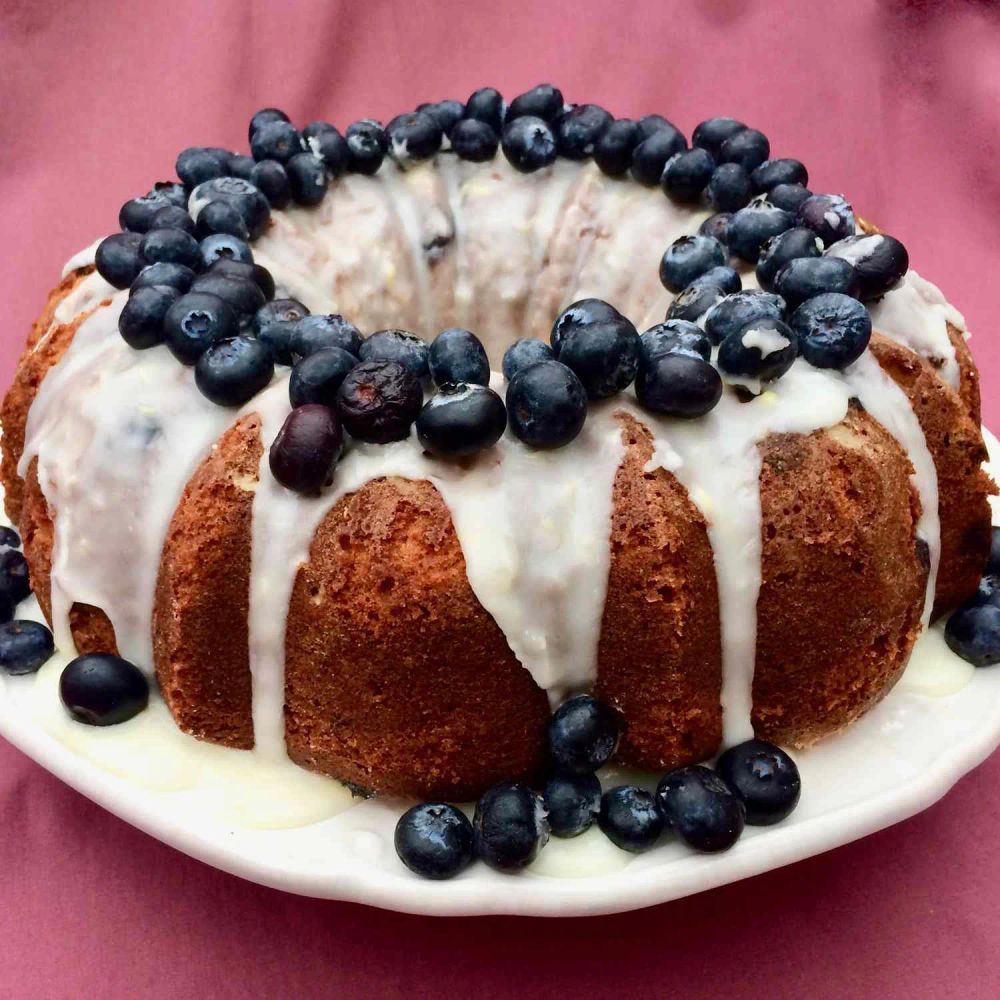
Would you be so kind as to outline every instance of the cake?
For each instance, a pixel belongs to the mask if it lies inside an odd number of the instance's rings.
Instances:
[[[254,117],[250,158],[218,150],[186,150],[177,161],[180,179],[122,207],[124,234],[73,257],[33,328],[2,410],[6,511],[20,530],[37,598],[61,648],[121,655],[154,678],[180,729],[206,741],[291,760],[371,793],[465,800],[497,782],[538,776],[551,709],[572,693],[591,690],[621,718],[620,763],[660,771],[703,760],[751,735],[799,748],[846,728],[892,689],[922,628],[974,591],[990,548],[989,480],[982,469],[978,379],[962,318],[934,287],[904,265],[882,288],[865,269],[881,240],[839,200],[809,194],[801,163],[770,159],[762,134],[724,118],[702,124],[693,147],[659,115],[627,124],[588,104],[569,110],[543,86],[503,109],[491,90],[418,110],[382,127],[366,120],[341,133],[317,122],[300,133],[273,109]],[[429,342],[446,327],[473,330],[487,350],[498,397],[508,388],[498,363],[515,339],[557,340],[597,301],[610,304],[630,339],[668,316],[706,328],[705,287],[716,307],[732,289],[694,279],[672,289],[692,253],[725,238],[742,287],[750,290],[788,219],[811,232],[832,277],[814,293],[863,297],[874,329],[849,363],[811,362],[790,346],[791,300],[735,347],[755,371],[724,360],[731,338],[711,347],[722,388],[701,414],[664,415],[650,356],[641,355],[621,391],[592,391],[581,430],[560,448],[531,447],[520,409],[502,437],[459,459],[434,454],[414,430],[388,444],[351,440],[341,456],[341,418],[331,416],[329,477],[303,493],[276,480],[272,446],[289,420],[293,354],[271,342],[275,370],[249,398],[227,407],[206,397],[203,365],[123,313],[142,265],[209,266],[185,256],[193,230],[203,253],[244,260],[227,283],[244,339],[266,340],[254,317],[266,297],[300,302],[314,315],[344,317],[361,331],[409,330]],[[682,350],[676,370],[711,364]],[[766,367],[791,351],[778,378]]]

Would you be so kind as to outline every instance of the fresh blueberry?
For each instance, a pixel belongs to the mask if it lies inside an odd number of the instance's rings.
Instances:
[[[187,210],[174,205],[166,205],[154,213],[148,231],[176,229],[193,235],[195,228],[194,220],[190,216]]]
[[[359,354],[362,361],[396,361],[411,371],[422,383],[429,379],[429,350],[427,344],[415,334],[406,331],[393,329],[376,332],[363,341]]]
[[[774,206],[794,214],[798,220],[798,213],[802,205],[812,194],[810,190],[798,184],[778,184],[767,193],[767,201]]]
[[[458,122],[452,130],[450,138],[452,149],[460,158],[473,162],[484,162],[493,159],[499,145],[498,136],[489,125],[477,119],[466,118]]]
[[[799,160],[788,158],[779,158],[766,160],[751,171],[751,179],[755,192],[768,192],[778,185],[793,184],[804,186],[808,185],[808,173],[804,165]]]
[[[191,291],[211,294],[220,298],[239,314],[252,315],[265,303],[266,299],[259,285],[252,279],[228,273],[214,266],[211,271],[198,276],[192,284]]]
[[[140,253],[140,249],[143,238],[141,234],[133,232],[120,232],[103,239],[96,250],[95,263],[97,271],[108,283],[117,288],[122,289],[129,287],[138,275],[145,262]]]
[[[230,305],[214,294],[191,291],[178,298],[168,309],[164,319],[164,340],[174,356],[184,364],[193,365],[205,350],[214,342],[237,335],[238,329],[237,314]]]
[[[962,605],[951,614],[945,629],[945,639],[950,649],[958,656],[977,667],[990,666],[1000,662],[1000,605],[992,601],[982,601],[974,597]]]
[[[485,87],[477,90],[472,94],[466,103],[464,111],[464,117],[485,122],[498,134],[502,131],[506,109],[502,96],[495,88]]]
[[[183,184],[173,181],[161,181],[155,183],[149,193],[150,196],[159,196],[165,199],[172,206],[188,209],[188,193]]]
[[[188,188],[192,188],[212,179],[229,176],[229,164],[232,154],[224,150],[201,147],[189,147],[178,155],[175,166],[178,177]]]
[[[705,316],[704,327],[706,333],[713,343],[718,344],[728,336],[744,328],[747,324],[762,319],[783,319],[785,314],[785,302],[781,297],[775,294],[755,289],[748,289],[729,295],[709,310]]]
[[[404,165],[410,161],[427,159],[435,155],[442,146],[442,130],[432,116],[423,112],[416,111],[397,116],[387,123],[386,130],[389,142],[389,152],[397,162]]]
[[[550,342],[557,357],[564,336],[572,328],[602,322],[613,322],[623,318],[621,313],[607,302],[594,298],[576,301],[562,311],[553,324],[550,336]]]
[[[715,407],[722,396],[723,386],[719,373],[710,363],[701,357],[685,351],[674,351],[655,355],[641,364],[636,381],[636,395],[641,405],[648,410],[665,415],[685,419],[692,419],[703,416]]]
[[[141,350],[153,347],[163,342],[164,336],[164,324],[167,312],[182,294],[178,288],[162,285],[147,285],[133,288],[129,298],[119,315],[118,328],[123,339],[134,349]]]
[[[1000,576],[1000,527],[994,526],[991,530],[991,548],[990,553],[984,573],[987,576]],[[12,544],[16,545],[20,543],[16,541]]]
[[[310,403],[316,403],[331,407],[335,406],[338,391],[345,377],[359,363],[357,357],[338,347],[327,347],[310,354],[294,364],[289,381],[289,396],[292,407],[297,407]]]
[[[853,265],[857,280],[859,296],[863,301],[872,301],[880,298],[901,279],[908,269],[909,261],[907,250],[900,241],[886,234],[852,236],[836,242],[825,251],[826,256],[844,259]]]
[[[423,407],[416,421],[417,436],[424,449],[439,458],[466,457],[493,446],[503,434],[507,424],[506,408],[499,395],[484,385],[464,382],[450,382],[443,385]]]
[[[215,234],[228,234],[245,241],[250,239],[250,232],[238,209],[228,202],[222,201],[212,201],[205,205],[198,214],[195,233],[199,240]]]
[[[503,375],[508,382],[521,370],[541,361],[554,360],[554,354],[549,345],[540,340],[532,338],[521,338],[508,347],[504,354],[502,364]]]
[[[200,185],[192,191],[191,202],[200,233],[202,226],[202,216],[211,203],[223,202],[236,210],[243,222],[251,238],[256,238],[265,229],[270,213],[270,208],[267,198],[250,182],[236,177],[227,177],[213,180]],[[232,233],[232,229],[212,228],[210,232],[228,232],[245,238],[241,232]]]
[[[813,231],[804,227],[795,227],[769,239],[762,247],[756,269],[756,276],[761,287],[769,291],[774,290],[777,276],[783,267],[793,259],[804,258],[818,258],[822,253],[820,241]]]
[[[735,119],[724,117],[716,117],[702,122],[694,129],[691,145],[706,149],[717,161],[720,157],[722,146],[726,140],[745,130],[747,126]]]
[[[720,756],[715,766],[716,772],[742,801],[745,807],[747,824],[761,826],[772,825],[786,818],[795,808],[800,798],[801,782],[798,769],[791,757],[776,745],[759,739],[752,739],[728,749]]]
[[[687,354],[709,361],[711,356],[711,341],[702,329],[693,323],[682,320],[669,320],[651,327],[640,336],[640,368],[662,354],[675,353]]]
[[[667,162],[662,181],[665,192],[674,199],[683,202],[692,202],[697,201],[708,184],[717,165],[709,152],[698,146],[684,152],[676,154]]]
[[[502,146],[504,154],[513,167],[522,172],[532,172],[550,164],[556,159],[557,153],[556,141],[551,128],[543,119],[533,116],[525,116],[511,120],[504,128],[502,136]]]
[[[856,299],[840,293],[826,293],[811,298],[802,303],[791,316],[789,324],[798,337],[800,354],[811,364],[820,368],[844,369],[863,354],[871,338],[872,324],[867,308]]]
[[[603,399],[622,391],[633,382],[638,367],[639,339],[634,325],[623,316],[570,327],[561,338],[557,358],[577,375],[590,399]]]
[[[54,645],[52,633],[45,625],[29,620],[18,620],[0,624],[0,670],[9,675],[24,675],[36,672],[54,653]]]
[[[253,256],[249,244],[237,237],[226,234],[214,234],[202,240],[199,245],[199,253],[202,267],[206,269],[211,268],[219,259],[226,258],[250,264],[253,264]]]
[[[61,702],[75,721],[92,726],[107,726],[119,724],[132,719],[148,706],[149,684],[143,673],[132,663],[115,655],[104,653],[89,653],[77,657],[69,662],[62,672],[59,685]]]
[[[156,286],[165,286],[177,289],[181,293],[186,292],[190,287],[195,277],[195,272],[191,269],[180,264],[158,263],[143,267],[129,288],[133,294],[141,288]]]
[[[593,104],[583,104],[575,107],[558,118],[555,129],[558,151],[560,155],[570,159],[583,159],[592,155],[598,140],[614,119],[605,109]]]
[[[727,294],[721,284],[710,277],[716,268],[705,276],[694,281],[683,289],[671,303],[665,316],[666,320],[684,320],[695,323]]]
[[[8,549],[0,553],[0,593],[10,601],[15,606],[28,597],[31,591],[27,561],[22,553],[13,549]]]
[[[798,348],[796,335],[790,327],[780,320],[766,317],[752,322],[745,327],[727,336],[720,344],[717,361],[721,370],[731,376],[753,379],[768,382],[778,379],[790,368],[796,357]]]
[[[296,299],[275,299],[258,309],[253,318],[252,328],[257,337],[269,347],[276,363],[286,365],[292,365],[291,339],[296,321],[309,314],[309,309]]]
[[[683,137],[679,129],[662,115],[653,113],[645,115],[637,121],[637,125],[640,142],[649,138],[658,131],[665,131]],[[686,139],[682,143],[686,147]]]
[[[337,178],[347,169],[348,151],[345,139],[335,127],[325,122],[317,121],[309,124],[303,130],[302,135],[305,147],[324,163],[331,177]]]
[[[0,624],[4,624],[10,622],[14,616],[16,606],[7,595],[0,593]]]
[[[304,316],[294,322],[290,340],[290,350],[295,359],[303,358],[325,348],[337,347],[359,358],[363,339],[357,328],[338,314],[314,314]]]
[[[552,123],[563,113],[565,105],[562,93],[559,89],[550,84],[541,84],[514,98],[506,112],[505,124],[521,117],[536,117]]]
[[[840,195],[821,194],[809,196],[799,207],[797,220],[798,224],[812,229],[821,239],[826,247],[855,234],[855,218],[850,204]]]
[[[756,129],[745,128],[732,135],[722,143],[719,153],[719,160],[724,163],[739,163],[748,173],[759,167],[767,160],[770,150],[769,142],[765,135]]]
[[[319,157],[309,153],[297,153],[285,165],[285,172],[288,176],[288,186],[292,194],[292,200],[299,205],[317,205],[323,200],[330,177],[325,164]]]
[[[286,488],[300,494],[315,495],[332,482],[335,467],[343,451],[344,438],[338,414],[329,407],[317,404],[307,404],[291,410],[269,449],[269,466],[274,479]]]
[[[587,397],[583,384],[571,369],[557,361],[541,361],[517,372],[510,381],[507,392],[508,417],[513,434],[531,447],[542,449],[558,448],[570,443],[580,432],[586,419]]]
[[[305,147],[302,136],[289,121],[275,120],[263,124],[254,130],[250,138],[251,152],[255,161],[274,160],[280,163],[286,163],[294,156],[302,152]]]
[[[153,219],[158,212],[165,208],[178,207],[170,201],[166,195],[154,189],[147,194],[130,200],[123,204],[119,212],[119,223],[122,230],[138,233],[144,233],[153,227]]]
[[[718,775],[708,768],[700,765],[693,765],[675,770],[665,775],[658,784],[656,798],[660,813],[665,822],[684,843],[698,851],[714,853],[729,850],[742,834],[745,822],[745,808],[742,802]]]
[[[594,147],[594,159],[601,171],[607,175],[616,177],[623,176],[628,170],[631,164],[633,150],[640,140],[640,135],[637,123],[628,119],[618,119],[610,123],[597,140]]]
[[[420,413],[423,403],[423,394],[419,380],[408,367],[394,360],[367,360],[354,367],[341,384],[337,399],[337,411],[347,432],[356,439],[377,444],[383,444],[407,438],[412,425]]]
[[[473,823],[475,855],[490,867],[503,872],[518,872],[534,861],[548,839],[549,831],[544,805],[540,797],[526,786],[515,783],[501,783],[487,790],[477,802]]]
[[[733,215],[732,213],[722,213],[720,212],[712,215],[703,221],[699,228],[699,233],[716,239],[724,245],[728,245],[728,231]]]
[[[268,107],[255,112],[250,121],[248,131],[248,141],[252,141],[254,133],[263,126],[275,122],[284,122],[288,123],[290,120],[288,115],[280,109]]]
[[[291,187],[286,170],[282,164],[272,160],[263,160],[255,164],[250,176],[250,182],[261,191],[272,208],[283,209],[288,205],[291,199]]]
[[[378,122],[371,119],[364,119],[352,123],[346,130],[345,137],[348,153],[348,169],[356,173],[367,175],[374,175],[380,167],[388,149],[388,140],[382,127]]]
[[[208,270],[209,274],[254,283],[264,294],[264,298],[269,301],[274,298],[274,279],[268,269],[260,264],[248,264],[247,262],[223,255],[217,259]],[[248,302],[251,296],[245,296]]]
[[[621,849],[636,854],[643,853],[654,847],[663,832],[664,824],[653,795],[639,787],[622,785],[612,788],[603,794],[600,803],[598,823],[605,836]]]
[[[591,773],[578,775],[574,774],[555,774],[546,781],[542,794],[548,814],[548,821],[552,835],[562,838],[571,838],[581,834],[591,827],[600,809],[601,797],[601,786],[597,777]]]
[[[218,341],[208,347],[195,364],[195,382],[202,394],[216,405],[228,407],[239,406],[251,399],[268,385],[274,373],[274,362],[268,347],[256,338],[242,335]]]
[[[728,246],[731,253],[751,263],[756,262],[762,247],[769,239],[794,227],[796,218],[792,214],[768,204],[764,203],[757,205],[752,204],[741,209],[734,214],[728,229]]]
[[[844,259],[832,257],[799,257],[791,260],[780,269],[774,279],[774,286],[787,303],[789,309],[794,309],[806,299],[828,292],[836,292],[853,296],[857,289],[857,280],[853,266]]]
[[[717,286],[726,294],[732,294],[741,290],[742,282],[739,273],[733,268],[727,265],[711,268],[691,284],[709,284]]]
[[[554,712],[547,729],[547,743],[549,756],[556,770],[574,774],[593,773],[610,761],[617,748],[619,736],[619,723],[614,711],[606,704],[588,695],[578,695],[567,700]]]
[[[716,239],[702,235],[690,235],[678,238],[664,253],[659,266],[659,275],[661,283],[670,291],[678,292],[712,268],[725,265],[728,258],[725,247]]]
[[[450,137],[455,125],[465,116],[465,105],[456,100],[448,99],[418,106],[417,110],[428,114],[433,118],[444,135]]]
[[[437,880],[449,879],[460,873],[471,863],[473,856],[473,828],[467,817],[454,806],[443,803],[422,803],[412,807],[401,816],[395,828],[394,845],[398,857],[409,870],[422,877]]]
[[[631,168],[632,176],[640,183],[650,186],[660,184],[667,162],[676,155],[684,152],[687,147],[686,141],[681,133],[672,127],[660,129],[638,143],[633,150]]]
[[[178,229],[152,229],[145,234],[140,245],[140,252],[144,260],[150,264],[159,262],[181,264],[194,270],[200,268],[202,263],[198,242],[188,233]]]
[[[441,332],[432,342],[429,349],[429,367],[432,378],[439,386],[451,382],[464,382],[485,385],[489,385],[490,369],[488,355],[481,341],[472,332],[462,328],[454,327]]]
[[[255,165],[255,160],[250,156],[239,154],[234,154],[229,161],[229,175],[247,180],[251,179],[253,169]]]
[[[747,205],[752,195],[752,189],[749,174],[742,166],[736,163],[725,163],[716,168],[709,181],[707,188],[709,201],[716,211],[732,213]]]
[[[21,539],[17,532],[12,527],[4,525],[0,525],[0,549],[16,549],[21,547]]]

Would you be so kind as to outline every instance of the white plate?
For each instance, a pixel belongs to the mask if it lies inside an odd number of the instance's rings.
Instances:
[[[98,732],[66,721],[54,705],[58,663],[49,663],[48,680],[3,677],[0,686],[0,733],[49,771],[126,821],[179,850],[223,870],[272,887],[315,897],[349,900],[420,914],[480,914],[581,915],[624,911],[674,899],[770,870],[850,842],[908,817],[931,805],[1000,744],[1000,668],[972,670],[946,650],[938,628],[922,639],[920,653],[892,693],[871,713],[844,733],[797,757],[803,779],[802,803],[787,821],[773,828],[749,828],[731,852],[703,857],[672,842],[636,858],[617,850],[595,830],[574,841],[550,841],[537,863],[519,877],[502,876],[478,864],[450,882],[427,882],[408,873],[394,856],[392,834],[402,803],[367,801],[336,812],[343,795],[335,784],[307,775],[299,789],[284,790],[301,807],[304,800],[324,799],[317,811],[328,818],[295,828],[266,830],[243,826],[263,785],[246,753],[204,748],[164,723],[163,705],[153,705],[145,722]],[[161,741],[166,733],[183,754],[203,754],[211,781],[195,793],[172,784],[152,755],[142,764],[147,731]],[[144,780],[139,785],[107,770],[125,757]],[[992,459],[1000,458],[1000,443],[986,431]],[[229,809],[217,808],[230,792]]]

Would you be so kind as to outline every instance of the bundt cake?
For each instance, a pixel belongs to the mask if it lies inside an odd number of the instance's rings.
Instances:
[[[705,759],[751,735],[800,748],[846,727],[891,690],[929,616],[951,608],[975,589],[991,543],[977,377],[961,315],[908,266],[901,243],[856,220],[843,198],[810,194],[801,163],[773,158],[762,134],[726,118],[702,123],[691,144],[661,116],[619,121],[592,105],[570,107],[542,86],[506,107],[494,90],[421,108],[388,123],[356,122],[345,134],[319,122],[299,131],[272,108],[251,122],[251,158],[205,147],[183,151],[178,176],[122,207],[122,231],[72,259],[31,333],[3,407],[2,471],[8,514],[21,531],[35,591],[61,648],[118,654],[149,673],[181,730],[208,741],[291,760],[369,792],[466,799],[498,781],[538,774],[550,709],[571,693],[591,690],[619,713],[622,763],[659,770]],[[454,349],[422,344],[455,327]],[[481,378],[480,342],[492,363]]]

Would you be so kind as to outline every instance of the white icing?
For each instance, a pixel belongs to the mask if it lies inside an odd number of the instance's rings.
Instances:
[[[74,271],[94,264],[96,257],[96,252],[98,247],[103,240],[103,237],[96,240],[90,245],[72,256],[66,263],[60,276],[64,278]]]
[[[741,343],[746,349],[756,348],[763,359],[771,354],[782,350],[789,346],[790,341],[774,329],[751,328],[742,334]]]

